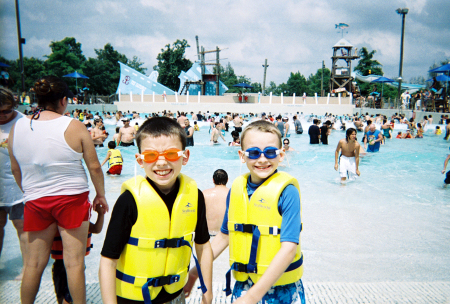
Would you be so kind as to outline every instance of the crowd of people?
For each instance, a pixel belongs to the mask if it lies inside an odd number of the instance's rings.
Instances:
[[[295,149],[289,145],[291,134],[302,135],[303,129],[300,118],[312,121],[308,133],[311,145],[327,145],[331,131],[344,132],[345,136],[336,147],[334,168],[338,171],[341,181],[356,179],[360,174],[359,165],[360,156],[378,151],[392,135],[395,123],[407,124],[407,135],[396,138],[423,138],[425,126],[434,122],[430,114],[418,122],[396,114],[389,118],[382,115],[348,115],[338,116],[326,113],[321,119],[313,115],[305,116],[299,113],[290,119],[281,115],[251,114],[245,117],[239,114],[199,113],[173,113],[166,111],[141,117],[139,113],[91,113],[87,110],[67,111],[68,100],[74,96],[62,80],[53,76],[40,78],[33,87],[38,97],[38,109],[24,115],[15,110],[16,103],[10,91],[0,87],[0,119],[2,146],[0,157],[4,165],[1,171],[0,217],[2,242],[7,215],[17,229],[23,260],[21,303],[34,303],[39,288],[41,277],[50,257],[54,258],[53,276],[58,303],[86,303],[84,257],[89,253],[91,233],[98,233],[103,229],[104,215],[110,209],[105,197],[103,166],[108,163],[108,175],[121,175],[124,160],[118,147],[137,147],[136,161],[145,171],[146,177],[135,177],[123,183],[121,193],[114,205],[101,253],[99,276],[102,298],[104,303],[184,303],[184,298],[189,295],[196,279],[200,279],[204,304],[212,301],[212,262],[229,246],[231,271],[236,280],[233,290],[226,288],[235,303],[306,303],[302,282],[303,264],[300,242],[301,221],[300,212],[300,189],[296,178],[278,170],[279,163]],[[210,145],[219,144],[219,137],[226,143],[225,132],[230,132],[233,139],[228,145],[239,146],[239,160],[246,164],[250,172],[235,179],[228,189],[228,173],[219,168],[213,175],[213,188],[201,191],[194,180],[180,171],[188,163],[199,121],[209,122]],[[122,123],[107,145],[109,150],[101,164],[95,149],[102,147],[109,136],[105,129],[102,117]],[[86,167],[96,192],[91,204]],[[446,122],[445,139],[450,138],[450,118],[443,116],[441,122]],[[188,270],[193,245],[196,250],[196,266]],[[91,209],[98,213],[96,223],[90,222]],[[363,145],[356,140],[357,132],[364,132]],[[141,122],[131,126],[130,117]],[[450,154],[444,162],[444,174]]]

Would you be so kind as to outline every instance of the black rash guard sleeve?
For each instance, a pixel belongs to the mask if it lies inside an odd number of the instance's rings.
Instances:
[[[103,256],[112,259],[118,259],[130,237],[132,227],[135,223],[137,219],[137,208],[135,200],[131,192],[126,191],[120,195],[115,204],[112,212],[101,254]]]
[[[210,237],[206,218],[206,211],[205,200],[203,194],[201,190],[198,190],[198,203],[197,224],[195,232],[195,238],[194,240],[196,244],[204,244],[209,241]]]

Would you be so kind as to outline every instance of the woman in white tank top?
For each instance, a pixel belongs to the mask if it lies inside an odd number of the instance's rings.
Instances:
[[[11,161],[11,169],[18,184],[24,193],[25,207],[24,230],[27,230],[27,215],[29,213],[28,224],[32,225],[34,215],[42,214],[47,216],[45,226],[49,220],[49,227],[41,226],[26,231],[28,241],[26,246],[27,252],[21,290],[21,303],[33,303],[39,289],[40,279],[48,261],[52,244],[55,234],[59,230],[65,248],[63,257],[66,267],[69,289],[74,303],[86,303],[86,293],[84,269],[84,260],[89,223],[85,218],[79,218],[80,226],[76,228],[67,228],[57,225],[57,220],[62,223],[60,219],[52,216],[56,210],[65,209],[64,203],[70,199],[84,194],[83,211],[88,219],[90,208],[87,196],[89,190],[86,173],[80,159],[84,159],[96,191],[93,207],[104,213],[109,211],[105,196],[103,173],[90,134],[81,122],[63,115],[67,107],[68,99],[73,97],[65,82],[54,76],[46,76],[36,82],[34,88],[38,98],[38,111],[34,114],[18,120],[9,135],[8,148]],[[77,217],[76,212],[66,213],[66,218]],[[27,203],[35,209],[27,213]]]

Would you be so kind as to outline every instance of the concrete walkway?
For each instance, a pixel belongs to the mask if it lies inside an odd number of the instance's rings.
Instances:
[[[325,283],[311,282],[304,282],[305,291],[307,303],[395,303],[399,304],[406,303],[430,303],[450,303],[450,282],[387,282],[365,283],[337,283],[329,282]],[[0,281],[0,303],[5,304],[15,304],[20,303],[20,281]],[[36,301],[39,304],[56,304],[52,282],[47,281],[42,283]],[[87,283],[87,304],[93,304],[102,303],[100,294],[99,283]],[[224,283],[214,283],[213,287],[214,295],[213,303],[230,303],[230,298],[226,299],[225,294],[222,290],[225,288]],[[187,303],[192,304],[201,303],[201,298],[200,291],[195,291],[187,301]]]

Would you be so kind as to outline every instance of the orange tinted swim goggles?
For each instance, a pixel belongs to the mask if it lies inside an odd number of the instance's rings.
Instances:
[[[140,158],[145,162],[147,163],[151,163],[156,162],[159,158],[160,156],[164,156],[167,161],[176,161],[180,159],[182,157],[187,157],[184,155],[184,151],[178,150],[180,149],[172,148],[174,149],[169,149],[162,152],[161,153],[155,150],[147,150],[140,154]]]

